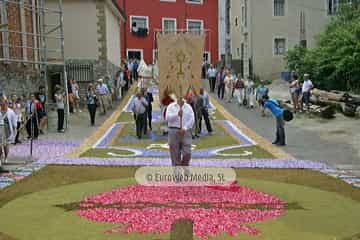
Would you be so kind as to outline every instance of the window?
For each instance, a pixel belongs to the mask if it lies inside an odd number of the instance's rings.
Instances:
[[[163,18],[162,21],[162,28],[164,33],[167,33],[176,32],[176,19],[174,18]]]
[[[203,60],[204,62],[209,64],[210,62],[211,64],[210,52],[207,51],[203,53]]]
[[[202,4],[203,2],[203,0],[186,0],[186,3],[193,4]]]
[[[187,20],[187,29],[189,32],[193,32],[196,33],[201,34],[203,29],[203,21],[201,20]]]
[[[248,15],[248,1],[246,0],[244,2],[244,26],[247,27]]]
[[[274,54],[277,55],[284,55],[286,50],[286,42],[285,38],[275,38],[274,41]]]
[[[285,16],[285,0],[273,0],[274,2],[274,16]]]
[[[130,16],[130,30],[131,32],[140,36],[146,35],[148,34],[149,26],[149,21],[147,16]]]
[[[143,49],[127,49],[127,58],[130,59],[136,59],[140,60],[143,59]]]
[[[2,46],[3,58],[8,58],[10,57],[9,40],[9,34],[7,31],[3,31],[5,32],[0,33],[2,38]],[[6,27],[4,28],[8,30],[8,26],[6,25],[8,22],[8,16],[7,9],[6,5],[8,5],[3,1],[1,1],[0,4],[0,23],[5,25]],[[1,30],[3,30],[2,28]]]
[[[237,56],[240,57],[240,48],[237,48]]]
[[[242,43],[241,46],[241,54],[240,58],[243,59],[244,59],[244,43]]]
[[[238,17],[235,17],[235,26],[238,26]]]
[[[329,15],[333,15],[336,14],[337,11],[339,7],[339,4],[348,2],[349,3],[351,4],[352,2],[352,0],[343,0],[345,1],[337,0],[327,0],[327,7],[328,13]]]

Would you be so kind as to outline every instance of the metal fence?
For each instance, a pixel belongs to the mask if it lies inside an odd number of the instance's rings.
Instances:
[[[84,104],[86,93],[87,88],[88,84],[94,82],[94,67],[92,63],[87,64],[73,63],[68,63],[70,64],[66,64],[66,70],[68,74],[69,77],[75,79],[79,87],[80,103],[82,105]]]

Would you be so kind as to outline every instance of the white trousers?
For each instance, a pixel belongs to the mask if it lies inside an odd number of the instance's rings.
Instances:
[[[235,89],[234,95],[235,95],[239,104],[242,105],[244,100],[245,90],[243,89]]]

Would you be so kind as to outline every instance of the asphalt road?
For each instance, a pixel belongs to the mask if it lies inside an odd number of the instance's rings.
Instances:
[[[335,142],[330,139],[326,140],[322,138],[316,133],[293,126],[291,122],[286,124],[286,128],[287,146],[283,147],[284,150],[292,155],[297,159],[306,160],[320,161],[343,170],[349,170],[355,175],[360,176],[360,160],[354,148],[348,144]],[[231,113],[245,124],[254,130],[258,134],[272,142],[274,140],[275,132],[275,120],[269,112],[266,117],[262,117],[258,108],[253,109],[249,109],[245,107],[241,107],[235,103],[235,98],[230,104],[223,100],[218,101]],[[209,94],[217,99],[217,94]],[[204,85],[208,85],[207,80],[204,80]]]

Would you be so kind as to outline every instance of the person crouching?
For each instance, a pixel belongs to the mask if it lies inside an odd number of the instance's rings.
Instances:
[[[285,140],[285,122],[283,117],[284,111],[284,109],[279,105],[278,101],[274,99],[270,99],[268,95],[263,96],[263,109],[269,109],[276,119],[276,138],[273,144],[275,144],[279,146],[284,146],[286,145]]]

